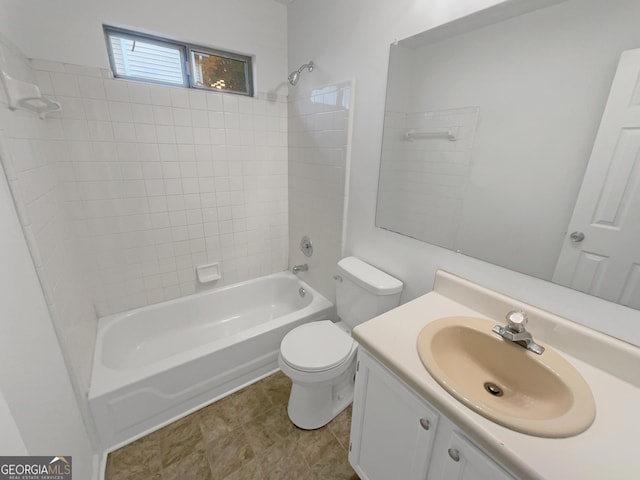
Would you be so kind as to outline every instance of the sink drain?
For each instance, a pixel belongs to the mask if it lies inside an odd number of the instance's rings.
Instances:
[[[484,385],[485,390],[493,396],[494,396],[498,397],[503,396],[503,390],[497,385],[491,382],[486,382]]]

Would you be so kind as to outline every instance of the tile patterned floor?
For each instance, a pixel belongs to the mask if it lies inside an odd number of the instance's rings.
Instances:
[[[105,480],[359,480],[347,461],[351,413],[351,406],[325,427],[312,431],[297,429],[288,418],[286,409],[291,383],[285,375],[278,372],[134,442],[108,455]]]

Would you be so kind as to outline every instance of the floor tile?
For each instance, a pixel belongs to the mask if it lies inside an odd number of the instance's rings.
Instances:
[[[234,403],[240,422],[244,424],[267,412],[274,405],[258,383],[257,383],[235,393],[230,397]]]
[[[154,433],[159,437],[160,451],[162,467],[167,467],[173,463],[182,459],[192,453],[196,446],[203,441],[202,434],[198,424],[191,415],[171,424]]]
[[[350,405],[334,419],[328,426],[329,429],[334,435],[343,447],[348,450],[349,446],[350,433],[352,414],[352,408]]]
[[[206,448],[207,455],[214,479],[222,479],[241,468],[244,464],[253,459],[255,455],[242,428],[238,428],[232,432],[217,439],[212,442],[207,443]]]
[[[173,462],[163,469],[162,480],[215,480],[213,476],[207,456],[202,445],[198,443],[191,452]]]
[[[358,480],[348,461],[348,447],[351,418],[351,406],[326,426],[320,429],[308,431],[297,428],[288,418],[287,405],[292,383],[284,374],[278,372],[134,442],[108,455],[105,480]]]
[[[297,452],[296,443],[279,443],[275,444],[262,454],[260,458],[265,480],[300,480],[304,478],[312,479],[313,475],[303,457]]]
[[[106,475],[110,480],[147,480],[153,478],[155,474],[159,477],[161,470],[161,457],[158,442],[154,439],[144,437],[126,446],[113,452],[108,457]]]
[[[347,453],[337,441],[332,441],[323,448],[322,455],[318,456],[315,462],[311,467],[311,471],[315,474],[317,479],[326,480],[357,480],[358,478],[349,463]]]
[[[287,405],[291,388],[291,381],[283,372],[279,372],[268,377],[260,382],[260,385],[267,396],[269,398],[273,405]]]
[[[227,434],[240,427],[239,417],[233,401],[231,397],[226,397],[204,408],[193,414],[194,420],[199,424],[202,435],[205,442],[213,441]]]

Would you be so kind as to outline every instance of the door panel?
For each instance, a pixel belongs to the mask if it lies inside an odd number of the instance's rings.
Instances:
[[[640,308],[639,287],[640,282],[636,266],[640,264],[640,49],[624,52],[619,63],[575,208],[553,278],[554,282],[635,308]],[[574,242],[571,238],[571,233],[584,233],[584,240]]]

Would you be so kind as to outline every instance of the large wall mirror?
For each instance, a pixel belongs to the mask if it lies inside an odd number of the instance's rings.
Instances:
[[[640,29],[640,2],[636,0],[569,0],[489,25],[455,34],[445,28],[411,37],[391,46],[376,220],[377,226],[546,280],[552,281],[634,308],[640,308],[640,52]]]

